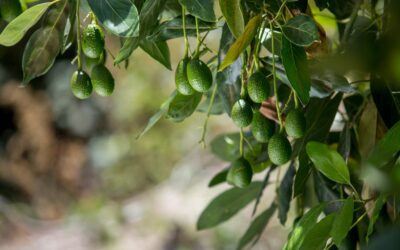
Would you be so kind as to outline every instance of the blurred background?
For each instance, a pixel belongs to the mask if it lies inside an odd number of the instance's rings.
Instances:
[[[199,144],[205,113],[197,113],[183,123],[175,124],[163,119],[149,132],[139,140],[135,139],[151,117],[174,89],[174,72],[166,69],[139,49],[132,55],[128,69],[112,66],[113,55],[117,53],[119,41],[108,35],[106,43],[108,48],[107,65],[115,77],[116,87],[113,95],[107,99],[94,95],[90,99],[82,101],[72,96],[69,83],[72,73],[77,68],[71,62],[75,56],[76,48],[72,47],[63,55],[59,57],[48,74],[33,81],[27,87],[21,87],[22,72],[21,67],[22,54],[26,39],[11,48],[0,47],[0,249],[12,250],[37,249],[44,250],[139,249],[235,249],[238,240],[247,228],[251,220],[251,205],[247,210],[215,229],[198,232],[195,227],[198,216],[212,198],[229,187],[224,184],[211,189],[206,186],[213,175],[226,167],[226,163],[219,160]],[[280,249],[285,240],[289,229],[280,225],[274,216],[261,240],[254,249]],[[206,137],[207,143],[218,133],[238,131],[225,114],[217,118],[211,116]],[[173,70],[183,55],[183,39],[169,41]],[[207,37],[208,45],[217,50],[221,31],[214,31]],[[273,186],[265,196],[262,206],[267,207],[273,198]],[[1,23],[2,30],[6,23]]]

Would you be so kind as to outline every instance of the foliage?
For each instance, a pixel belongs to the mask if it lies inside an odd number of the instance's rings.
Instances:
[[[269,184],[270,172],[286,170],[284,177],[277,180],[276,197],[269,208],[253,219],[238,245],[238,250],[257,241],[276,210],[281,223],[293,225],[284,249],[323,249],[331,247],[357,249],[367,244],[372,249],[382,241],[399,241],[394,237],[373,237],[398,221],[398,203],[400,180],[400,68],[400,39],[396,31],[400,6],[399,1],[379,0],[309,0],[263,0],[221,1],[215,6],[212,0],[123,0],[88,0],[91,24],[102,33],[119,37],[122,46],[115,58],[115,64],[128,63],[131,53],[140,48],[167,68],[172,69],[167,40],[184,37],[186,63],[180,66],[179,79],[198,91],[180,92],[178,88],[149,121],[141,136],[164,117],[174,122],[181,122],[197,111],[207,113],[201,142],[205,143],[207,122],[211,115],[227,114],[236,117],[247,118],[240,125],[240,133],[220,135],[211,142],[211,151],[230,165],[211,180],[209,187],[225,182],[236,186],[216,197],[202,213],[197,224],[199,230],[213,227],[229,219],[253,201],[260,202],[263,191]],[[83,58],[81,38],[87,28],[82,29],[81,16],[84,12],[79,0],[59,0],[42,3],[30,1],[27,9],[8,23],[0,35],[0,46],[14,46],[30,33],[23,57],[24,83],[43,75],[50,69],[57,56],[70,48],[76,37],[77,51],[77,71],[89,70],[80,63]],[[250,125],[259,114],[263,114],[274,124],[273,133],[285,142],[285,147],[276,147],[264,139],[258,142]],[[265,93],[270,93],[260,104],[249,98],[247,82],[255,72],[262,75],[259,88],[265,88]],[[297,110],[296,119],[303,121],[294,138],[285,134],[285,119],[292,110]],[[207,35],[215,30],[222,30],[218,52],[207,46]],[[250,179],[253,174],[262,172],[268,168],[264,184]],[[240,181],[232,181],[233,175],[247,165],[252,166],[240,175]],[[190,50],[188,38],[196,36],[196,49]],[[268,152],[286,156],[278,161],[269,158]],[[109,53],[101,40],[96,50]],[[205,54],[210,54],[208,61],[201,61]],[[235,107],[239,100],[247,106]],[[114,82],[107,72],[107,82]],[[292,210],[295,218],[287,216]],[[328,19],[334,27],[326,25]],[[214,11],[217,5],[221,11]],[[34,33],[28,32],[35,27]]]

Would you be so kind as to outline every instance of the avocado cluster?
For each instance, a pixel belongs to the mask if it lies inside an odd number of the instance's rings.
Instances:
[[[196,92],[204,93],[209,90],[213,82],[213,77],[211,71],[208,66],[204,62],[197,58],[184,57],[178,64],[175,73],[175,83],[177,91],[181,94],[188,96],[192,95]]]
[[[73,94],[80,99],[84,99],[89,98],[93,90],[100,96],[109,96],[113,93],[115,85],[115,81],[110,71],[105,66],[105,43],[103,31],[102,31],[100,26],[94,21],[84,29],[82,33],[82,51],[85,56],[85,66],[87,70],[91,71],[90,77],[83,69],[79,69],[73,73],[71,80],[71,89]]]
[[[276,128],[275,123],[264,116],[258,109],[254,110],[254,105],[259,105],[270,96],[270,86],[265,75],[261,72],[257,71],[250,76],[247,82],[246,88],[247,92],[238,100],[233,104],[231,112],[231,117],[233,121],[238,127],[243,128],[251,125],[251,131],[255,140],[261,143],[267,143],[267,149],[270,161],[276,165],[282,165],[286,163],[290,160],[292,153],[292,148],[288,137],[295,139],[301,138],[305,135],[306,127],[306,121],[302,111],[299,109],[294,109],[288,112],[286,117],[286,121],[284,126],[285,130],[275,132]],[[233,175],[238,171],[233,171],[230,175]],[[236,179],[232,176],[229,178],[233,180]],[[239,164],[233,164],[232,168],[237,165]],[[243,160],[240,161],[244,167]],[[243,166],[241,169],[245,169]]]

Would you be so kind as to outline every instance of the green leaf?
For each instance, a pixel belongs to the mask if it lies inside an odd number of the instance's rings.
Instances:
[[[221,71],[236,61],[240,55],[250,44],[257,32],[258,27],[261,23],[262,19],[261,15],[257,15],[252,18],[247,24],[243,33],[229,49],[223,61],[220,65],[218,70]]]
[[[375,203],[369,223],[366,238],[367,243],[369,239],[369,236],[373,233],[374,227],[375,224],[379,217],[379,215],[387,199],[387,195],[382,193],[381,193]]]
[[[63,30],[59,30],[58,27],[64,27],[66,20],[65,10],[68,5],[66,0],[62,1],[59,1],[53,10],[52,10],[55,16],[52,20],[47,21],[43,27],[33,33],[28,42],[25,48],[22,61],[22,67],[24,76],[23,79],[23,83],[25,84],[37,77],[45,74],[50,69],[61,49],[63,40]]]
[[[50,69],[54,62],[56,57],[60,50],[61,45],[60,43],[59,34],[57,30],[50,27],[46,27],[35,31],[29,40],[24,50],[22,66],[24,74],[24,84],[28,83],[33,79],[37,77],[45,74]]]
[[[335,220],[332,227],[331,234],[334,243],[339,247],[341,242],[346,236],[351,228],[353,219],[354,201],[352,197],[348,197],[350,198],[347,198],[342,207],[338,212],[335,218]]]
[[[308,233],[313,227],[317,221],[317,220],[319,216],[322,212],[326,205],[325,203],[322,203],[312,208],[304,215],[301,218],[293,229],[289,236],[289,238],[285,246],[284,247],[285,250],[298,250],[303,243]]]
[[[223,160],[229,161],[233,161],[239,158],[239,145],[240,137],[239,133],[233,133],[229,134],[223,134],[218,136],[212,140],[210,144],[211,148],[211,152]]]
[[[216,174],[210,181],[208,185],[208,187],[213,187],[226,181],[226,178],[229,171],[230,167],[228,167],[221,171]]]
[[[182,17],[178,16],[171,20],[166,21],[157,27],[151,36],[150,40],[159,41],[164,41],[176,38],[183,37],[182,21]],[[196,31],[195,18],[190,15],[186,15],[186,30],[187,36],[196,36]],[[206,22],[199,19],[198,24],[200,33],[211,30],[212,30],[218,27],[212,22]]]
[[[312,228],[307,234],[305,238],[303,243],[299,249],[302,250],[321,250],[325,249],[325,247],[327,242],[330,237],[330,233],[332,226],[334,222],[335,216],[334,214],[330,214],[324,218],[312,227]]]
[[[231,110],[234,103],[238,100],[240,96],[241,86],[241,79],[242,61],[239,57],[236,61],[222,71],[217,72],[216,76],[216,80],[218,89],[218,94],[222,101],[224,108],[225,112],[230,115]],[[218,68],[221,64],[225,58],[228,50],[235,41],[235,38],[234,38],[226,24],[225,24],[223,28],[220,42],[220,46],[218,56]]]
[[[286,24],[282,26],[282,31],[286,38],[292,43],[298,46],[309,46],[313,43],[320,40],[318,29],[315,23],[312,18],[306,15],[298,15],[288,20]]]
[[[335,151],[331,149],[325,144],[317,142],[309,142],[306,147],[307,153],[311,160],[314,164],[317,169],[327,177],[332,180],[338,183],[343,184],[350,184],[350,177],[348,169],[346,164],[340,154]]]
[[[245,24],[243,16],[241,9],[241,5],[240,0],[219,0],[219,3],[221,11],[232,34],[237,38],[243,33]]]
[[[116,35],[122,37],[137,37],[139,34],[139,14],[137,8],[131,0],[87,0],[88,3],[91,9],[102,24],[107,30]]]
[[[294,177],[296,173],[295,169],[295,165],[293,161],[292,161],[280,184],[278,191],[278,209],[279,207],[278,213],[279,211],[278,216],[281,224],[284,225],[286,222],[287,218],[287,214],[289,210],[292,197],[292,196]]]
[[[140,12],[139,23],[140,21],[140,26],[139,37],[132,37],[128,38],[124,41],[123,45],[115,59],[113,64],[118,64],[123,61],[129,58],[129,57],[133,52],[140,44],[141,40],[145,39],[150,33],[154,30],[158,23],[158,18],[167,0],[154,0],[152,1],[145,1]]]
[[[310,92],[311,82],[307,62],[307,57],[304,48],[297,46],[293,44],[287,39],[283,35],[282,40],[282,48],[281,55],[283,64],[289,81],[294,90],[303,104],[307,104],[309,100],[310,96]]]
[[[311,98],[311,99],[306,108],[305,114],[307,127],[306,133],[304,137],[296,142],[294,146],[294,155],[299,155],[299,166],[296,174],[294,186],[294,195],[295,197],[304,192],[306,182],[311,173],[311,168],[306,150],[306,146],[309,141],[316,141],[323,142],[329,133],[331,126],[333,122],[339,106],[342,100],[342,94],[337,94],[334,98],[328,97],[323,99]]]
[[[181,122],[191,115],[193,114],[193,113],[196,109],[202,98],[202,94],[200,93],[196,93],[190,96],[186,96],[179,93],[178,92],[170,104],[169,107],[166,117],[168,119],[174,122]]]
[[[394,155],[400,151],[400,122],[397,122],[385,135],[377,144],[370,154],[368,158],[368,162],[373,165],[377,167],[381,167],[383,166],[394,157]]]
[[[140,47],[148,54],[163,65],[168,69],[171,70],[170,53],[168,45],[165,41],[156,42],[152,42],[147,40],[145,40],[140,43]]]
[[[162,104],[158,112],[153,115],[149,120],[146,126],[142,131],[136,138],[137,139],[139,139],[153,127],[168,111],[169,106],[170,104],[173,100],[177,93],[178,92],[174,91],[167,100],[163,103]]]
[[[237,250],[243,249],[245,246],[251,242],[253,242],[252,245],[254,245],[258,240],[261,236],[269,221],[276,209],[276,205],[273,203],[271,206],[259,215],[253,220],[248,228],[242,237],[240,238],[238,246],[237,245]]]
[[[186,8],[188,12],[194,16],[195,16],[204,21],[213,22],[215,22],[216,19],[214,11],[214,1],[212,0],[179,0],[179,3]]]
[[[252,182],[248,187],[244,188],[233,188],[226,191],[222,193],[215,198],[211,201],[201,214],[197,222],[197,229],[201,230],[214,227],[225,221],[229,219],[251,202],[255,199],[262,183],[258,182]]]
[[[12,46],[18,43],[24,36],[29,29],[38,22],[38,21],[50,6],[56,2],[47,2],[49,3],[44,3],[36,5],[30,8],[24,12],[8,24],[0,35],[0,45],[7,46]]]

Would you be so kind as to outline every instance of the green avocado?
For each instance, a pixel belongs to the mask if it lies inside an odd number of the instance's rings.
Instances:
[[[252,74],[248,80],[247,87],[248,94],[251,100],[256,103],[260,103],[266,100],[268,97],[270,93],[270,87],[264,74],[260,72],[255,72],[257,73]]]
[[[277,133],[271,137],[268,144],[268,154],[270,159],[273,164],[278,165],[282,165],[289,161],[292,153],[292,150],[291,145],[289,141],[284,135],[280,133]]]
[[[286,118],[285,124],[285,128],[287,135],[296,139],[301,138],[305,135],[306,129],[306,120],[302,111],[298,109],[296,109],[289,112]]]
[[[267,143],[274,133],[275,129],[275,123],[272,121],[268,119],[262,114],[258,111],[256,111],[253,115],[252,125],[252,129],[251,130],[253,135],[256,140],[262,143]]]
[[[105,41],[104,40],[104,35],[101,29],[97,24],[93,23],[91,23],[83,30],[82,39],[82,49],[85,55],[90,58],[100,58],[104,50]]]
[[[195,91],[190,84],[188,80],[187,73],[187,65],[190,59],[188,58],[183,58],[179,63],[176,70],[175,75],[175,82],[177,91],[183,95],[191,95],[195,93]]]
[[[71,80],[71,88],[72,92],[76,97],[80,99],[84,99],[88,98],[91,94],[93,89],[90,77],[87,73],[81,70],[78,70],[73,73]]]
[[[115,84],[114,78],[113,77],[109,70],[102,64],[97,64],[92,70],[91,74],[91,78],[94,90],[98,95],[103,96],[110,96],[113,92]]]
[[[243,188],[249,185],[251,182],[253,174],[251,166],[248,161],[243,158],[239,158],[241,159],[236,160],[232,163],[227,175],[227,182],[230,184],[240,188]]]
[[[252,122],[253,116],[253,112],[252,107],[250,103],[243,99],[239,99],[233,106],[231,112],[231,117],[234,123],[240,128],[248,126]]]
[[[212,85],[213,79],[211,71],[207,65],[205,63],[198,59],[191,59],[187,65],[187,77],[189,82],[193,89],[199,92],[203,93],[208,91]]]

